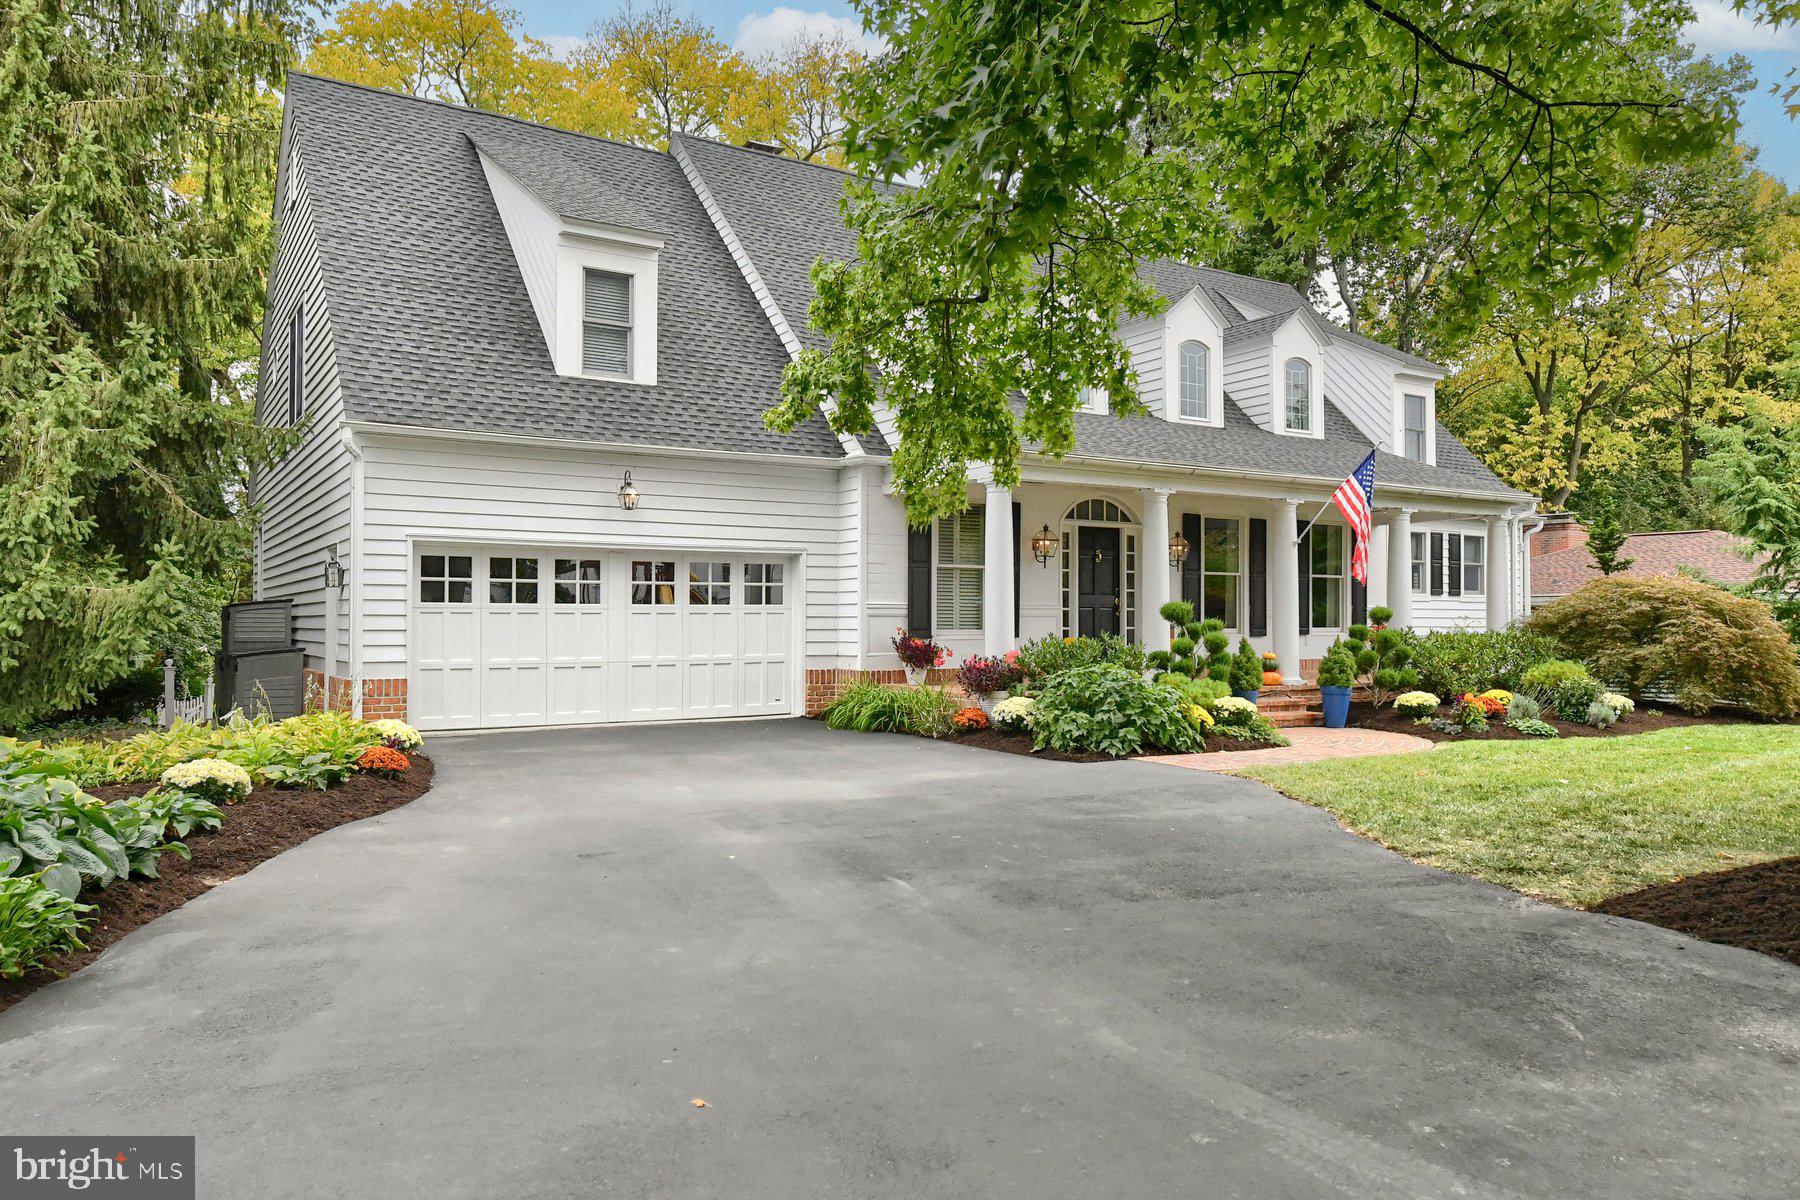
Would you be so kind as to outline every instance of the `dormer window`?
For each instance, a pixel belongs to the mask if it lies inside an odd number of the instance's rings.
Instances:
[[[1407,459],[1423,463],[1427,461],[1427,420],[1428,401],[1424,395],[1406,394],[1403,399],[1404,438],[1403,453]]]
[[[1210,420],[1209,389],[1209,355],[1207,347],[1199,341],[1185,341],[1179,347],[1179,412],[1183,419]]]
[[[584,272],[582,339],[582,368],[585,373],[630,377],[632,328],[631,277],[620,273],[589,269]]]
[[[1291,432],[1311,432],[1312,409],[1311,366],[1305,359],[1291,358],[1285,363],[1285,415],[1286,429]]]

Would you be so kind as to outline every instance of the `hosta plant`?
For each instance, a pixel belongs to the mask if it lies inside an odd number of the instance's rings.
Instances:
[[[0,978],[15,978],[57,955],[84,948],[80,937],[86,914],[92,911],[92,906],[80,903],[33,876],[0,878]]]

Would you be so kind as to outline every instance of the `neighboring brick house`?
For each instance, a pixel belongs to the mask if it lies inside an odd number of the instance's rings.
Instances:
[[[1746,557],[1742,540],[1720,530],[1704,529],[1633,534],[1627,537],[1618,555],[1633,562],[1623,573],[1636,576],[1666,576],[1692,573],[1720,585],[1735,586],[1752,582],[1766,556]],[[1530,602],[1533,610],[1572,592],[1601,575],[1587,546],[1588,531],[1572,514],[1553,514],[1530,537]]]

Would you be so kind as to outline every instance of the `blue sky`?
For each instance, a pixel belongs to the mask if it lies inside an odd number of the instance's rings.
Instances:
[[[1724,0],[1691,0],[1699,18],[1688,30],[1697,48],[1717,56],[1743,52],[1751,61],[1763,86],[1744,105],[1744,140],[1760,149],[1759,165],[1794,188],[1800,187],[1800,122],[1788,119],[1780,102],[1767,94],[1769,84],[1783,84],[1787,71],[1796,70],[1795,81],[1800,81],[1800,27],[1791,26],[1776,34],[1733,12]],[[779,46],[799,29],[834,24],[852,35],[860,27],[850,4],[815,0],[796,0],[791,6],[748,0],[695,0],[684,8],[713,25],[727,39],[752,54]],[[527,32],[550,40],[578,38],[598,19],[618,7],[609,0],[510,0],[522,14]]]

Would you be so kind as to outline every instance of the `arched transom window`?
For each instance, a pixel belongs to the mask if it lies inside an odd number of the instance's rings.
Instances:
[[[1209,360],[1208,348],[1201,342],[1187,341],[1181,344],[1179,351],[1179,412],[1183,418],[1201,420],[1210,419],[1208,386]]]
[[[1135,524],[1135,519],[1113,502],[1100,498],[1092,498],[1077,502],[1065,515],[1065,521],[1098,522],[1124,524]]]
[[[1305,359],[1292,358],[1287,361],[1285,368],[1285,409],[1286,429],[1295,432],[1311,432],[1312,395],[1310,379],[1311,367]]]

